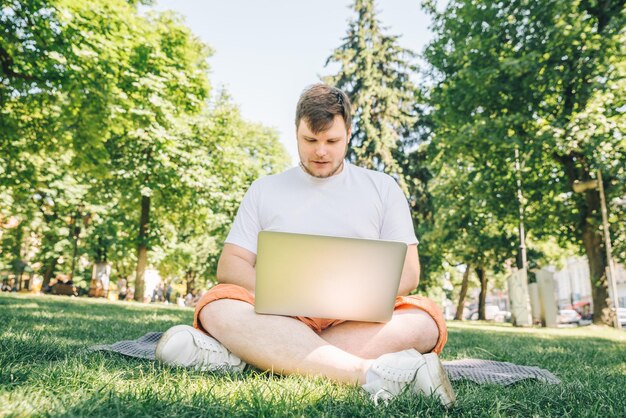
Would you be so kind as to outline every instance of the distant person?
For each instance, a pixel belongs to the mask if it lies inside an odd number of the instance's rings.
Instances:
[[[156,298],[158,302],[163,302],[164,300],[164,287],[163,282],[160,282],[157,287],[156,290]]]
[[[186,295],[185,300],[185,305],[192,308],[193,304],[194,295],[190,292]]]
[[[455,395],[437,356],[446,344],[447,331],[442,312],[432,301],[420,296],[406,296],[418,286],[419,264],[416,238],[407,200],[394,179],[386,174],[357,167],[345,160],[351,133],[351,104],[345,93],[328,85],[316,84],[303,92],[297,105],[295,123],[300,165],[282,173],[261,178],[254,182],[244,197],[225,244],[218,264],[217,277],[220,283],[209,290],[196,305],[194,327],[179,325],[167,331],[158,343],[156,355],[162,362],[207,370],[222,369],[241,370],[247,362],[259,369],[286,374],[321,375],[338,382],[359,384],[376,399],[390,399],[407,387],[413,392],[437,396],[445,406],[453,403]],[[256,314],[254,310],[256,250],[258,232],[262,230],[400,241],[408,245],[393,318],[387,323],[356,322],[343,320]]]
[[[124,278],[120,278],[117,283],[119,292],[118,295],[118,299],[121,300],[125,300],[127,293],[128,289],[127,288],[127,280]]]
[[[165,303],[170,303],[170,301],[173,289],[170,283],[168,283],[166,288],[165,295]]]

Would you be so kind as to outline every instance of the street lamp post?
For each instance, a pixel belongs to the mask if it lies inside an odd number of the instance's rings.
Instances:
[[[521,176],[522,174],[520,162],[519,150],[516,146],[515,150],[516,168],[517,195],[519,204],[519,241],[520,239],[519,252],[518,267],[520,270],[524,269],[524,274],[527,279],[527,258],[525,240],[524,215],[524,203],[522,187],[522,181]]]
[[[607,213],[606,203],[601,171],[602,170],[597,170],[597,179],[583,182],[576,181],[573,185],[573,190],[578,193],[593,189],[599,191],[601,203],[601,209],[605,244],[607,263],[607,274],[610,287],[611,285],[612,300],[614,311],[614,327],[621,330],[621,325],[618,313],[618,306],[617,289],[612,254],[612,250]]]

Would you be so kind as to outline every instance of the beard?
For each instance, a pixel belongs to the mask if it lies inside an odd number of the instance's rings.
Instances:
[[[311,171],[301,160],[299,164],[304,171],[311,176],[316,178],[320,178],[321,179],[330,177],[334,175],[343,167],[344,163],[343,158],[340,163],[335,167],[333,167],[331,171],[325,174],[316,174]]]

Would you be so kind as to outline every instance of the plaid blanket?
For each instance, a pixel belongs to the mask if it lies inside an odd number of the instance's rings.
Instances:
[[[547,370],[538,367],[518,365],[512,363],[478,359],[459,359],[461,360],[446,361],[442,363],[452,381],[465,379],[480,384],[494,384],[507,386],[526,379],[533,379],[550,384],[559,384],[560,380]],[[92,351],[108,351],[131,357],[155,360],[155,354],[156,346],[162,334],[161,332],[151,332],[135,340],[126,340],[107,345],[96,345],[88,348]]]

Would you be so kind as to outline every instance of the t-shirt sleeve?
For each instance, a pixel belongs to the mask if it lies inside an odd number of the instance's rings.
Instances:
[[[415,234],[414,228],[407,199],[401,189],[393,179],[389,176],[389,185],[387,194],[387,198],[384,202],[384,207],[383,220],[380,239],[405,242],[407,244],[416,244],[419,242]]]
[[[259,197],[258,182],[253,182],[243,199],[225,242],[239,246],[257,254],[257,244],[258,234],[261,230],[259,212]]]

